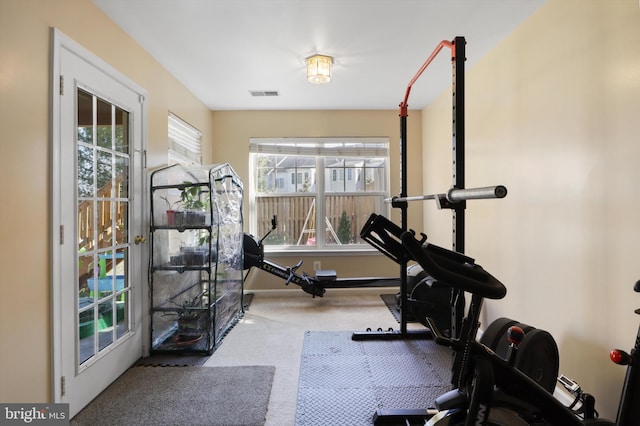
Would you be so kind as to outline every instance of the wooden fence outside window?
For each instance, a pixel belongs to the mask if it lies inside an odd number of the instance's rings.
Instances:
[[[277,228],[265,241],[266,245],[315,245],[317,228],[316,223],[316,211],[315,196],[303,195],[283,195],[281,196],[258,196],[255,200],[256,204],[255,211],[258,219],[257,226],[257,236],[261,237],[271,229],[271,218],[276,215],[278,224]],[[327,245],[344,244],[362,244],[359,234],[362,227],[373,212],[380,213],[384,202],[382,195],[325,195],[325,217],[324,224],[325,240]]]

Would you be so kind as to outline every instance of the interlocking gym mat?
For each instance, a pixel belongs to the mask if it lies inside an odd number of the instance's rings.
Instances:
[[[410,408],[432,408],[434,399],[452,388],[450,383],[452,358],[450,349],[438,345],[432,340],[376,340],[352,341],[350,332],[309,332],[305,334],[301,362],[296,414],[296,426],[359,425],[371,425],[372,417],[377,409]]]

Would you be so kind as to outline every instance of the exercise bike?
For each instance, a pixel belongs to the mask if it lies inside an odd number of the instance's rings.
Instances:
[[[374,424],[400,424],[405,425],[422,424],[429,426],[471,426],[480,425],[503,426],[547,426],[590,425],[626,426],[637,425],[640,418],[640,407],[632,402],[640,393],[640,381],[638,377],[638,350],[640,346],[640,329],[633,349],[630,354],[620,350],[611,351],[611,359],[616,363],[628,366],[616,422],[596,418],[595,401],[591,395],[585,395],[581,415],[564,405],[542,386],[513,365],[522,331],[515,327],[509,329],[511,344],[510,352],[505,360],[475,338],[480,325],[479,318],[484,298],[501,299],[506,295],[506,287],[468,256],[428,243],[425,234],[418,240],[412,231],[405,232],[384,217],[373,214],[362,231],[361,236],[389,256],[401,262],[412,260],[418,262],[427,273],[452,287],[471,294],[471,301],[458,338],[450,338],[443,335],[432,321],[427,320],[437,343],[451,347],[454,353],[452,380],[455,389],[437,398],[434,409],[422,411],[422,423],[414,423],[418,415],[407,413],[402,423],[380,422],[387,414],[381,409],[374,417]],[[640,281],[634,287],[635,292],[640,292]]]

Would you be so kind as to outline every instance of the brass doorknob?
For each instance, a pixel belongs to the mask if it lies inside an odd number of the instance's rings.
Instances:
[[[134,243],[137,245],[146,242],[146,238],[144,236],[138,235],[134,237]]]

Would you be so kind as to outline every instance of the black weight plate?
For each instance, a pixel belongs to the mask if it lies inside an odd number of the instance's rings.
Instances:
[[[525,337],[519,345],[515,363],[515,367],[537,382],[550,393],[554,392],[559,369],[559,357],[558,348],[554,339],[548,332],[540,329],[533,329],[526,332]]]
[[[508,346],[506,334],[509,327],[518,323],[517,321],[506,317],[502,317],[497,319],[491,323],[483,333],[480,339],[480,342],[491,349],[503,358],[506,358],[506,350]]]
[[[509,346],[507,331],[511,326],[517,326],[523,329],[525,335],[518,347],[518,351],[515,362],[515,367],[537,382],[550,393],[554,391],[559,369],[559,356],[557,346],[552,336],[547,332],[508,318],[499,318],[489,325],[481,337],[480,342],[490,348],[502,358],[506,359]]]

